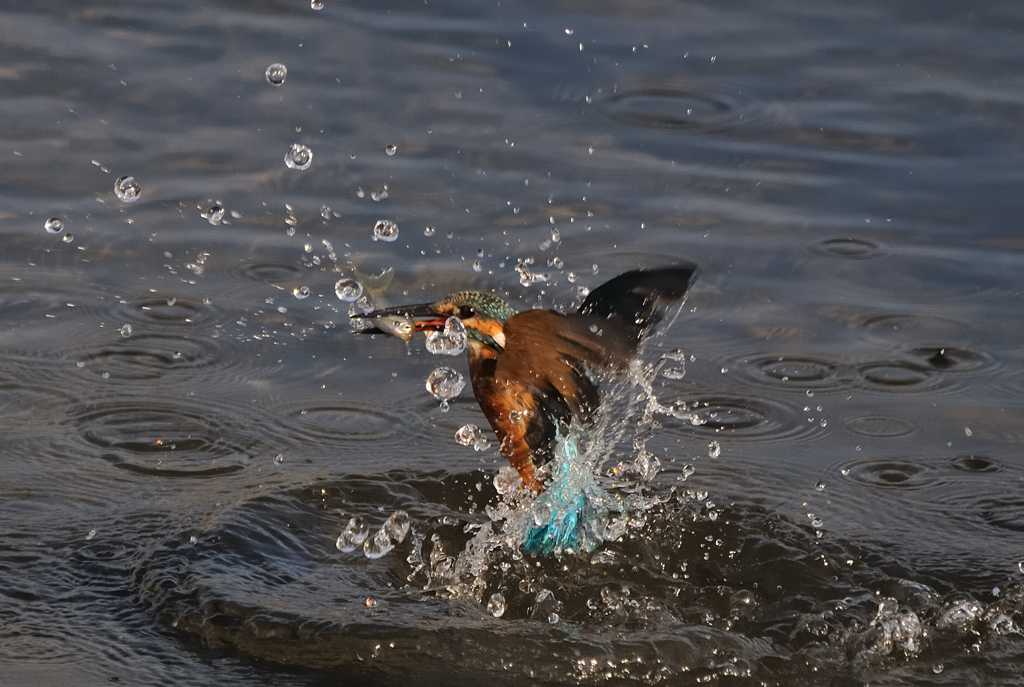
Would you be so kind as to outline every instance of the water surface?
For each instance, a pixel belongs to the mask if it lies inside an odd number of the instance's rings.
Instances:
[[[75,3],[0,9],[0,232],[0,434],[0,684],[292,684],[652,683],[749,685],[1014,685],[1019,683],[1024,583],[1024,380],[1021,233],[1024,10],[1017,3],[813,2],[331,2],[165,2]],[[647,365],[676,348],[685,353],[685,375],[657,376],[643,395],[684,412],[647,418],[623,401],[627,429],[601,466],[634,465],[633,425],[662,470],[643,484],[648,506],[596,552],[541,562],[473,549],[500,499],[492,483],[504,459],[456,444],[455,430],[484,420],[467,390],[443,413],[423,383],[437,365],[464,366],[393,339],[352,336],[336,280],[393,267],[392,303],[426,301],[466,287],[498,292],[519,308],[576,306],[585,292],[626,269],[696,261],[701,273],[675,324],[646,347]],[[410,513],[412,534],[382,559],[337,551],[335,540],[353,515],[377,528],[397,508]],[[296,143],[313,151],[307,169],[290,169],[283,158]],[[139,185],[139,197],[127,203],[114,190],[124,175]],[[397,241],[373,240],[378,220],[397,223]],[[288,77],[275,87],[265,72],[284,63]],[[639,391],[625,382],[608,387],[628,399]],[[499,618],[487,602],[499,592],[506,602]]]

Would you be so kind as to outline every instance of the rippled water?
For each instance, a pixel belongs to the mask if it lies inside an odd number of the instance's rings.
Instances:
[[[807,2],[393,3],[345,2],[68,3],[0,9],[0,232],[0,433],[0,684],[407,684],[638,683],[755,685],[1018,685],[1023,663],[1024,381],[1021,233],[1024,10],[1017,3]],[[441,364],[465,373],[463,359],[431,356],[421,343],[352,335],[336,282],[393,267],[392,304],[423,301],[475,287],[506,295],[517,308],[575,306],[586,291],[624,270],[678,259],[700,263],[698,280],[676,324],[646,347],[646,364],[677,348],[676,366],[639,394],[663,410],[645,421],[629,382],[620,381],[600,467],[653,465],[633,439],[661,463],[660,473],[626,485],[641,506],[614,522],[597,551],[537,561],[493,543],[500,455],[456,442],[461,426],[486,424],[467,390],[442,410],[424,383]],[[371,537],[397,509],[410,515],[410,535],[378,560],[335,545],[351,517],[363,517]]]

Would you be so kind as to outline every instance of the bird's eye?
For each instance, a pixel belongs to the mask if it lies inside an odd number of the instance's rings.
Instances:
[[[459,314],[459,318],[464,320],[469,319],[475,316],[476,312],[472,306],[465,305],[460,307]]]

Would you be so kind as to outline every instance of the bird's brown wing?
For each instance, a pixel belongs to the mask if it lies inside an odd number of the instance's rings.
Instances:
[[[550,394],[555,393],[563,399],[571,416],[582,421],[590,420],[599,402],[598,390],[586,373],[587,369],[622,369],[628,365],[634,347],[624,332],[595,317],[582,315],[565,315],[545,310],[534,310],[517,314],[507,320],[504,327],[505,345],[503,353],[498,357],[495,372],[495,379],[521,383],[535,393]]]
[[[599,389],[587,374],[588,369],[619,369],[628,364],[633,347],[622,331],[607,327],[608,323],[592,316],[564,315],[543,309],[516,314],[507,320],[503,329],[505,347],[501,354],[496,356],[482,347],[471,358],[474,393],[500,442],[501,451],[518,471],[524,483],[538,490],[535,469],[551,460],[559,428],[574,419],[585,423],[591,420],[600,402]]]

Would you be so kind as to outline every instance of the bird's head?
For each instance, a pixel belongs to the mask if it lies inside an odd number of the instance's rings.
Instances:
[[[432,331],[443,330],[449,317],[458,317],[465,327],[467,338],[478,341],[491,348],[503,349],[505,342],[503,327],[506,320],[517,312],[508,304],[494,295],[476,291],[465,291],[452,294],[440,301],[417,305],[399,306],[368,313],[360,317],[372,324],[374,320],[391,317],[406,317],[412,319],[415,331]],[[368,333],[379,333],[383,330],[377,326],[356,330]]]

